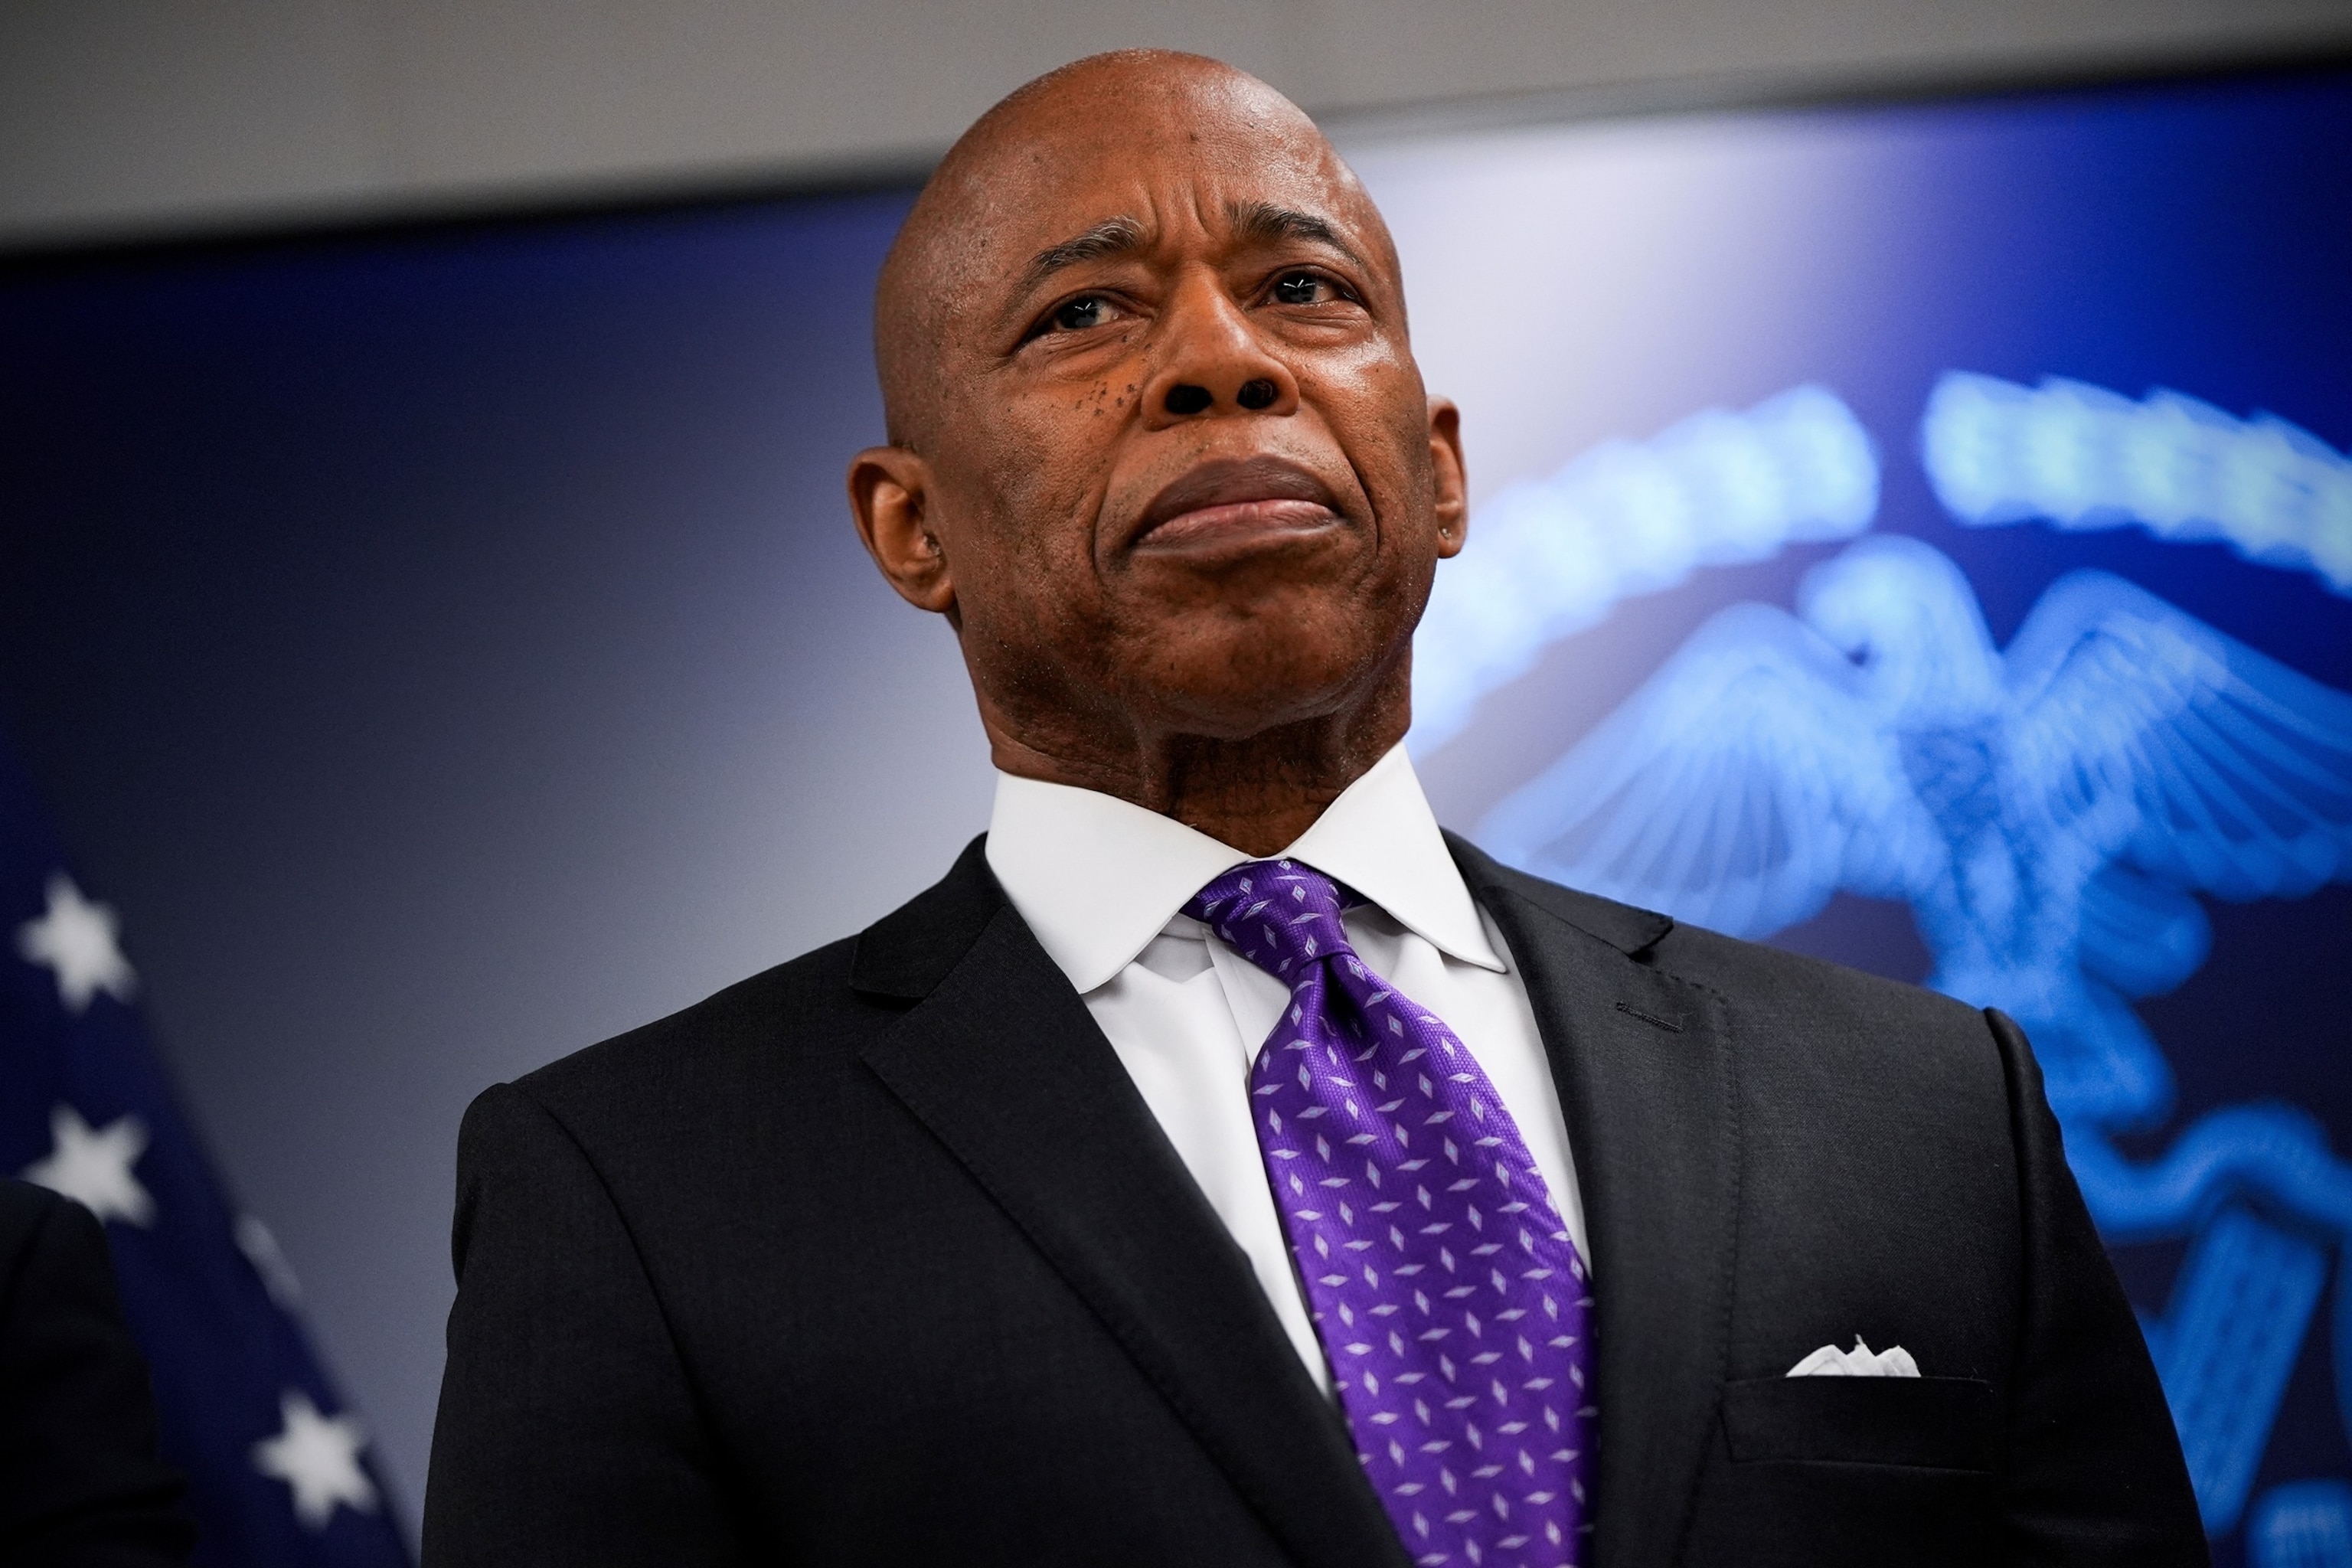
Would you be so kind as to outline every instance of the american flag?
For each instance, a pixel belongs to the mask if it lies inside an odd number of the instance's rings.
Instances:
[[[164,1458],[185,1475],[199,1535],[194,1562],[229,1568],[394,1568],[412,1561],[360,1424],[326,1377],[296,1315],[294,1278],[261,1220],[236,1208],[213,1173],[149,1044],[136,1005],[138,975],[124,955],[119,916],[74,879],[24,769],[0,748],[0,1167],[82,1203],[104,1222],[126,1314],[151,1363]]]

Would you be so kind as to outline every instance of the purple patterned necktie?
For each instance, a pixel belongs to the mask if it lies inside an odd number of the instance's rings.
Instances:
[[[1333,880],[1297,861],[1244,863],[1211,882],[1185,908],[1242,955],[1290,987],[1291,1005],[1259,1053],[1252,1077],[1254,1120],[1273,1189],[1360,1458],[1406,1546],[1420,1563],[1573,1565],[1584,1555],[1592,1447],[1591,1307],[1584,1268],[1516,1126],[1476,1061],[1443,1022],[1396,993],[1353,952],[1341,923],[1343,895]]]

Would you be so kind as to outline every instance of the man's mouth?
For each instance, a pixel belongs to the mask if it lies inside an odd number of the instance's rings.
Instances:
[[[1328,487],[1304,468],[1285,459],[1263,457],[1245,459],[1221,459],[1202,464],[1163,488],[1146,509],[1131,539],[1134,548],[1172,550],[1210,547],[1257,538],[1318,531],[1341,521],[1338,504]]]

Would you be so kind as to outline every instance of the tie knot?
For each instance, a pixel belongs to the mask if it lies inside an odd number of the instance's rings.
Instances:
[[[1235,952],[1277,977],[1293,981],[1301,966],[1315,959],[1350,952],[1341,918],[1348,894],[1331,879],[1297,860],[1247,861],[1208,883],[1184,908],[1185,913],[1210,925]]]

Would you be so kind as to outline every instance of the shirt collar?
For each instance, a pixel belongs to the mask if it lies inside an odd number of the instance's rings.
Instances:
[[[1107,983],[1135,957],[1203,885],[1250,857],[1177,821],[1108,795],[1000,773],[985,853],[990,868],[1045,951],[1082,994]],[[1349,886],[1451,957],[1499,973],[1507,967],[1496,953],[1401,743],[1348,787],[1282,856],[1300,859]]]

